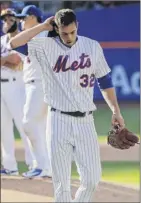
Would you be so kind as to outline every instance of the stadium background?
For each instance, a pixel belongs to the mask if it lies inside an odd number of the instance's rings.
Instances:
[[[41,8],[44,14],[44,19],[54,14],[59,8],[71,8],[75,10],[79,23],[79,35],[83,35],[99,41],[104,49],[104,53],[108,63],[112,70],[112,77],[116,90],[118,99],[127,127],[132,131],[140,135],[139,123],[140,123],[139,117],[140,105],[139,107],[140,99],[140,58],[139,53],[140,55],[140,6],[139,2],[113,1],[94,1],[96,2],[88,1],[77,2],[63,1],[41,1],[37,2],[33,1],[24,2],[16,1],[6,2],[1,2],[1,10],[9,7],[15,9],[19,14],[23,7],[27,5],[33,4]],[[102,160],[103,174],[103,179],[110,181],[131,184],[139,187],[139,161],[137,157],[130,159],[127,151],[127,159],[116,160],[116,156],[111,159]],[[94,114],[95,122],[99,138],[100,144],[106,144],[106,134],[110,127],[111,113],[105,104],[101,95],[96,85],[94,98],[98,109]],[[26,168],[22,160],[20,160],[19,165],[21,172]],[[16,129],[15,130],[16,143],[20,143],[19,135]],[[77,178],[77,173],[74,165],[72,174],[74,178]],[[135,154],[136,156],[139,152],[138,150]],[[108,152],[104,151],[105,155]]]

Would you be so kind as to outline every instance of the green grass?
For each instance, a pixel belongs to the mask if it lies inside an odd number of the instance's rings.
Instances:
[[[140,122],[139,117],[140,119],[140,113],[139,106],[132,106],[127,105],[127,107],[121,105],[121,111],[125,121],[125,123],[127,127],[128,128],[135,133],[140,134]],[[111,126],[111,112],[108,107],[106,108],[100,107],[100,106],[96,109],[98,110],[94,112],[94,116],[95,124],[98,135],[105,135],[109,130]]]
[[[102,169],[103,173],[102,174],[102,178],[103,180],[112,182],[117,183],[131,185],[138,187],[139,187],[140,173],[140,167],[139,162],[120,162],[122,161],[117,162],[113,162],[103,161],[102,164]],[[76,166],[73,162],[72,167],[72,178],[74,179],[78,179],[79,177],[78,173],[77,172]],[[21,173],[27,170],[27,168],[24,162],[19,162],[19,169],[20,173]]]
[[[18,162],[18,166],[20,174],[21,174],[26,171],[28,170],[28,169],[25,163],[23,162]]]
[[[113,162],[103,161],[102,164],[102,180],[118,183],[132,185],[139,187],[140,173],[139,162],[120,162],[122,161],[117,162]],[[78,179],[78,175],[75,164],[73,164],[72,167],[72,178],[77,179]]]
[[[140,167],[139,162],[128,162],[124,161],[126,162],[104,162],[102,163],[103,173],[102,178],[103,176],[103,180],[108,181],[119,183],[126,184],[130,185],[139,186],[140,176]]]
[[[16,140],[19,140],[20,138],[20,136],[18,131],[16,127],[15,126],[14,124],[14,133]]]
[[[98,135],[98,140],[100,144],[106,144],[107,142],[107,135],[103,136],[105,135],[100,135],[99,137]]]
[[[96,129],[99,136],[107,134],[111,126],[111,112],[108,107],[106,108],[102,106],[98,106],[97,112],[96,110],[94,113],[94,117]],[[126,125],[129,129],[135,133],[140,134],[139,120],[140,116],[139,106],[126,105],[128,106],[126,107],[121,105],[121,111],[123,115]],[[15,138],[18,139],[20,138],[17,130],[15,127]],[[107,139],[103,137],[99,138],[102,142],[104,142],[102,141]]]

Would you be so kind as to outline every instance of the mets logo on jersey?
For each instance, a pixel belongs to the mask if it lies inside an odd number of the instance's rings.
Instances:
[[[67,67],[67,62],[69,58],[69,55],[64,55],[66,56],[61,55],[59,56],[55,65],[53,69],[53,71],[57,73],[61,72],[65,72],[70,70],[73,71],[77,71],[79,69],[89,68],[91,65],[91,61],[89,55],[84,54],[86,53],[81,53],[83,54],[79,57],[79,61],[73,61],[69,67]],[[95,80],[95,76],[94,73],[89,74],[91,75],[83,74],[80,78],[80,86],[84,88],[89,87],[93,87],[94,85]]]
[[[70,70],[75,71],[79,69],[89,68],[91,65],[91,61],[88,54],[87,56],[85,53],[81,53],[83,54],[78,58],[81,60],[77,61],[77,60],[72,62],[72,63],[68,68],[67,66],[67,62],[69,58],[69,55],[64,55],[66,56],[60,55],[58,58],[54,68],[53,69],[54,72],[58,73],[62,71],[63,72],[69,71]]]

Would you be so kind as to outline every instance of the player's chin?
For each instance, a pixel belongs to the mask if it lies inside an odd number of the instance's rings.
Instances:
[[[69,46],[71,46],[75,43],[71,42],[68,42],[66,44]]]

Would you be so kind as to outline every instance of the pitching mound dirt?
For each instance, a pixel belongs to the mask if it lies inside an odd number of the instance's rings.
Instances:
[[[24,179],[21,177],[2,177],[1,180],[1,202],[52,202],[53,200],[53,188],[51,179],[41,180],[28,180]],[[105,182],[101,182],[97,190],[94,195],[93,201],[96,202],[139,202],[139,190],[116,185]],[[79,185],[79,181],[73,181],[72,184],[72,195],[74,198],[74,195]]]
[[[25,202],[51,202],[52,200],[52,198],[47,197],[39,195],[28,194],[24,192],[15,191],[11,190],[7,190],[3,189],[1,191],[1,202],[22,202],[20,201]]]
[[[121,150],[113,148],[110,146],[106,144],[100,144],[100,148],[101,160],[104,161],[137,161],[141,160],[139,158],[139,145],[133,146],[135,147],[122,151],[124,150]]]

